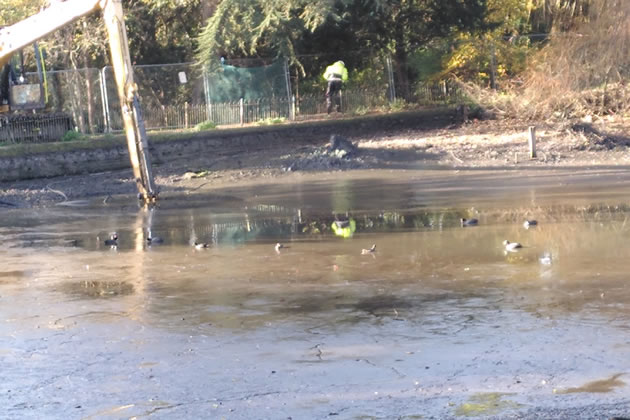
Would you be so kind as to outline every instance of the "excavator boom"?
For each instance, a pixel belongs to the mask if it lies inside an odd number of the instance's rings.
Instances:
[[[25,19],[11,26],[0,29],[0,67],[6,64],[12,55],[27,46],[66,25],[96,10],[100,9],[101,0],[67,0],[62,2],[55,1],[53,5],[32,16]]]
[[[98,10],[102,10],[108,34],[111,56],[122,113],[130,159],[140,196],[146,202],[154,202],[157,198],[157,192],[154,183],[148,151],[148,142],[135,82],[128,47],[127,37],[121,0],[52,0],[50,6],[36,14],[13,25],[0,29],[0,68],[9,62],[12,55],[23,48],[82,17]]]

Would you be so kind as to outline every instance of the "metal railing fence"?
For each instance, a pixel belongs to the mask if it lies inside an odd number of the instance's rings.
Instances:
[[[220,126],[311,119],[326,114],[325,87],[323,81],[310,81],[313,85],[308,89],[286,69],[286,96],[273,94],[269,97],[222,102],[212,102],[209,83],[212,79],[204,75],[203,69],[194,63],[176,63],[161,65],[135,66],[134,70],[143,108],[146,128],[150,130],[169,129],[190,129],[202,123],[210,122]],[[71,117],[70,129],[85,134],[123,131],[121,111],[110,67],[100,69],[56,70],[47,72],[48,89],[48,110],[58,114],[65,113]],[[346,115],[363,114],[371,110],[386,110],[397,99],[390,59],[386,58],[377,62],[371,74],[345,86],[342,92],[342,110]],[[446,82],[416,86],[415,102],[428,105],[449,103],[461,101],[463,96],[456,87]],[[5,120],[4,127],[0,121],[0,130],[4,128],[0,141],[17,142],[45,141],[41,135],[20,135],[8,133]],[[26,134],[29,130],[29,123],[34,133],[42,132],[43,128],[38,126],[31,120],[24,120],[19,130]],[[322,87],[317,91],[316,83]]]
[[[12,144],[23,143],[39,143],[60,141],[68,131],[73,129],[72,119],[66,113],[50,113],[43,116],[32,114],[0,115],[0,143],[8,143]]]

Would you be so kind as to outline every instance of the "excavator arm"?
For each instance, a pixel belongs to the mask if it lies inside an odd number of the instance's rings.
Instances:
[[[95,11],[102,10],[104,21],[107,29],[112,63],[121,107],[129,154],[137,187],[141,197],[146,203],[154,202],[157,198],[157,191],[154,184],[148,150],[148,142],[143,118],[129,54],[127,37],[121,0],[51,0],[51,5],[38,13],[11,26],[0,29],[0,68],[9,62],[11,56],[16,52],[51,33]]]

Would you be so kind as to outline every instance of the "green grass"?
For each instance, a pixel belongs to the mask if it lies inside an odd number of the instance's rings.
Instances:
[[[200,123],[195,126],[195,131],[201,131],[212,130],[217,128],[217,124],[212,121],[203,121],[205,122]]]
[[[285,122],[286,122],[286,118],[282,117],[278,117],[280,118],[269,118],[262,120],[260,120],[256,123],[259,125],[268,125],[281,124]]]

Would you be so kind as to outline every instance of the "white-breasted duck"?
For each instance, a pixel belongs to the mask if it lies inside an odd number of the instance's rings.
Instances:
[[[362,249],[361,254],[364,255],[374,253],[376,250],[376,245],[374,244],[368,249]]]
[[[204,249],[209,247],[209,244],[207,243],[199,243],[195,241],[193,244],[194,248],[199,250]]]
[[[527,229],[534,227],[538,225],[538,222],[535,220],[525,220],[523,224],[523,226]]]
[[[462,227],[473,226],[477,226],[478,224],[478,219],[473,218],[469,219],[462,218],[460,219],[461,225]]]
[[[539,258],[539,262],[544,265],[551,265],[552,263],[552,257],[551,253],[547,252],[546,252]]]
[[[517,242],[511,242],[507,240],[504,240],[503,243],[504,246],[506,251],[514,252],[515,251],[521,248],[523,248],[522,244],[521,244]]]
[[[286,245],[285,245],[281,243],[276,243],[276,246],[275,244],[274,248],[277,253],[280,253],[280,250],[283,249],[287,249],[291,247]]]

